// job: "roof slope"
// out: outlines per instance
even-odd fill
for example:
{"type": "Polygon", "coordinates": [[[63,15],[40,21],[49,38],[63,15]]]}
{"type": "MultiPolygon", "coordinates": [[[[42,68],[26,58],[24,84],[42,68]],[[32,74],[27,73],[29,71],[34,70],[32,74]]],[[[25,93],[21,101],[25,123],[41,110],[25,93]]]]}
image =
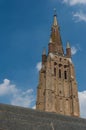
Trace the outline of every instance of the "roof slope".
{"type": "Polygon", "coordinates": [[[69,130],[86,130],[86,120],[84,119],[72,117],[60,115],[53,113],[43,112],[39,111],[26,108],[13,106],[10,105],[0,104],[0,130],[64,130],[62,129],[69,130]]]}

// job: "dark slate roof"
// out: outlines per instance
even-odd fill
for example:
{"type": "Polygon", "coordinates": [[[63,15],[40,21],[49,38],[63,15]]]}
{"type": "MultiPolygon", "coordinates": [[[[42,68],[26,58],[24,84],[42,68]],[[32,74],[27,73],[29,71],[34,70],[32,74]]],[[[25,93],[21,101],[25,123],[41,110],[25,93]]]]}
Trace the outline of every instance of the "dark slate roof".
{"type": "Polygon", "coordinates": [[[27,108],[20,107],[8,105],[0,104],[0,130],[86,130],[86,119],[84,119],[73,117],[66,116],[55,114],[56,113],[43,112],[35,110],[34,110],[27,108]]]}

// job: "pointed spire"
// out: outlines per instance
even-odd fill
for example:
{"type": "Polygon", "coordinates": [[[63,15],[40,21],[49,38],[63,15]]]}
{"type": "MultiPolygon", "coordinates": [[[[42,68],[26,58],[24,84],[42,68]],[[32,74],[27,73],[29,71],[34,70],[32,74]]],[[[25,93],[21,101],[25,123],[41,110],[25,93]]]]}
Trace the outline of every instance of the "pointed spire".
{"type": "Polygon", "coordinates": [[[46,49],[44,47],[42,54],[42,55],[46,55],[46,49]]]}
{"type": "Polygon", "coordinates": [[[70,48],[70,43],[68,41],[67,44],[66,48],[70,48]]]}
{"type": "Polygon", "coordinates": [[[55,8],[54,10],[54,18],[53,25],[51,31],[51,35],[49,45],[49,52],[48,53],[52,52],[53,53],[58,53],[59,55],[63,55],[64,54],[63,45],[62,47],[62,42],[60,34],[60,32],[57,19],[56,10],[55,8]]]}

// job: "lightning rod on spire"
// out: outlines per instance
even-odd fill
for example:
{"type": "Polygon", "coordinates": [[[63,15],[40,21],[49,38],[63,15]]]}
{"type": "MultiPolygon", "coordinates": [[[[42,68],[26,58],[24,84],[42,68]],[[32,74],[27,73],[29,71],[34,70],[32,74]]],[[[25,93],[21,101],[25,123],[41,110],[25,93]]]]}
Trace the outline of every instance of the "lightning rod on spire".
{"type": "Polygon", "coordinates": [[[54,15],[57,15],[56,10],[56,8],[54,8],[54,15]]]}

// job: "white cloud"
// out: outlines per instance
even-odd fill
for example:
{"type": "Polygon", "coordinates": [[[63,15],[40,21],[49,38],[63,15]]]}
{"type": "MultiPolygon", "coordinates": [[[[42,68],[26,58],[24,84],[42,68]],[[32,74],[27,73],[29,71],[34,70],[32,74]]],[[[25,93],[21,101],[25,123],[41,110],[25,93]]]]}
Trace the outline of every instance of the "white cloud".
{"type": "Polygon", "coordinates": [[[40,62],[38,62],[36,66],[36,68],[39,72],[40,71],[42,67],[42,63],[40,62]]]}
{"type": "Polygon", "coordinates": [[[36,105],[31,108],[36,109],[36,105]]]}
{"type": "Polygon", "coordinates": [[[82,12],[75,12],[77,13],[73,13],[73,19],[76,21],[74,22],[78,22],[82,21],[86,22],[86,14],[82,12]]]}
{"type": "Polygon", "coordinates": [[[71,54],[74,55],[77,53],[78,49],[74,46],[72,47],[71,48],[71,54]]]}
{"type": "Polygon", "coordinates": [[[82,91],[84,92],[79,92],[79,96],[80,108],[81,117],[86,118],[86,91],[82,91]]]}
{"type": "Polygon", "coordinates": [[[79,44],[77,44],[71,47],[71,54],[74,55],[79,51],[83,51],[82,50],[79,44]]]}
{"type": "Polygon", "coordinates": [[[62,2],[71,6],[77,5],[76,6],[80,8],[77,8],[77,12],[74,12],[73,15],[73,20],[75,20],[75,22],[79,22],[82,21],[86,22],[86,13],[83,13],[84,10],[85,12],[86,0],[63,0],[62,2]],[[80,6],[77,6],[78,5],[80,6]],[[84,5],[85,5],[85,6],[84,7],[84,5]]]}
{"type": "Polygon", "coordinates": [[[68,4],[72,6],[74,5],[81,4],[83,5],[86,4],[86,0],[63,0],[63,4],[64,3],[68,4]]]}
{"type": "Polygon", "coordinates": [[[2,84],[0,84],[0,96],[6,95],[13,94],[17,93],[18,91],[15,85],[11,84],[10,85],[10,80],[6,79],[4,79],[2,84]]]}
{"type": "Polygon", "coordinates": [[[9,101],[10,99],[10,103],[13,105],[21,106],[26,107],[30,107],[32,103],[33,103],[35,99],[34,100],[33,90],[31,89],[25,90],[27,91],[22,91],[22,90],[17,88],[16,85],[12,84],[11,84],[10,80],[6,79],[5,78],[2,84],[0,84],[0,96],[2,97],[6,96],[9,101]],[[12,98],[8,99],[10,95],[10,97],[12,98]]]}
{"type": "Polygon", "coordinates": [[[28,89],[28,90],[23,92],[21,91],[18,93],[16,94],[15,92],[15,96],[14,94],[12,101],[11,99],[11,104],[14,105],[28,107],[30,107],[31,103],[34,101],[33,94],[32,95],[33,90],[32,89],[28,89]]]}

